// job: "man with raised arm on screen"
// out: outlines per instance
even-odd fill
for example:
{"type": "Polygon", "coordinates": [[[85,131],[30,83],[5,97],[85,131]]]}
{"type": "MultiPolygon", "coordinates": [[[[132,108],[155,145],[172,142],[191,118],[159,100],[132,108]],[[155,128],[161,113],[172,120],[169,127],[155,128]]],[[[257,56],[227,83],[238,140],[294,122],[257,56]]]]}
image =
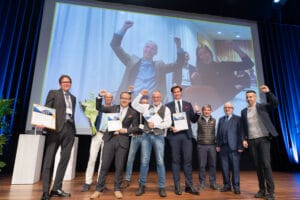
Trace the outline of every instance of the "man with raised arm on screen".
{"type": "MultiPolygon", "coordinates": [[[[126,91],[128,85],[134,85],[136,91],[140,91],[143,89],[147,89],[151,93],[155,90],[160,90],[162,94],[166,93],[166,74],[165,70],[166,67],[175,65],[175,63],[170,64],[166,64],[161,61],[154,61],[153,58],[157,54],[158,50],[157,44],[152,41],[148,41],[145,45],[143,51],[143,57],[141,58],[135,55],[130,55],[121,47],[121,43],[124,36],[128,29],[132,27],[135,24],[131,21],[125,21],[123,26],[120,31],[114,34],[113,38],[110,44],[112,48],[116,55],[120,60],[126,67],[122,80],[120,84],[119,91],[126,91]]],[[[178,56],[183,56],[184,52],[179,50],[178,56]]]]}
{"type": "Polygon", "coordinates": [[[270,111],[278,106],[278,101],[274,94],[270,90],[268,86],[262,85],[260,88],[261,91],[266,94],[267,98],[267,103],[256,103],[256,92],[252,90],[248,90],[246,93],[246,99],[248,104],[247,108],[243,109],[241,112],[241,122],[243,134],[243,147],[248,148],[249,146],[250,154],[252,155],[256,169],[258,180],[259,187],[259,191],[255,194],[255,198],[264,198],[267,200],[271,200],[275,199],[274,192],[274,187],[275,189],[272,173],[271,163],[270,146],[271,142],[270,141],[271,137],[279,136],[275,128],[270,119],[269,112],[270,111]]]}

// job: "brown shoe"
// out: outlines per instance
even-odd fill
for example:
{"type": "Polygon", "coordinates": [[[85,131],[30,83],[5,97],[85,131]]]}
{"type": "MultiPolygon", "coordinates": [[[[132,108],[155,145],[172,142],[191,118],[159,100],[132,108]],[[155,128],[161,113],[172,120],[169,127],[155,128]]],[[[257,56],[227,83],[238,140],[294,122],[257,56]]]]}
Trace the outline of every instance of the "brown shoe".
{"type": "Polygon", "coordinates": [[[121,192],[122,191],[115,191],[114,194],[117,199],[119,199],[123,198],[123,196],[121,192]]]}
{"type": "Polygon", "coordinates": [[[90,197],[90,199],[96,199],[103,195],[103,192],[95,191],[90,197]]]}

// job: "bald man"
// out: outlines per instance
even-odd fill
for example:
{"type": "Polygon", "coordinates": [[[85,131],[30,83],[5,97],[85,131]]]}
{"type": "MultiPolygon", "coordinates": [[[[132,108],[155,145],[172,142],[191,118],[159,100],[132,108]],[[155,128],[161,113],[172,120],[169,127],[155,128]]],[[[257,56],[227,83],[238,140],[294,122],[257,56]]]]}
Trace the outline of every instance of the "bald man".
{"type": "Polygon", "coordinates": [[[225,115],[220,118],[218,123],[217,132],[217,146],[216,148],[217,152],[220,152],[220,159],[222,170],[223,182],[223,186],[219,191],[224,192],[231,191],[232,186],[235,194],[240,194],[240,178],[239,174],[240,168],[240,154],[243,150],[242,143],[242,139],[240,127],[240,117],[234,114],[233,113],[234,107],[231,102],[224,103],[224,111],[225,115]],[[232,175],[230,178],[230,165],[232,168],[232,175]]]}

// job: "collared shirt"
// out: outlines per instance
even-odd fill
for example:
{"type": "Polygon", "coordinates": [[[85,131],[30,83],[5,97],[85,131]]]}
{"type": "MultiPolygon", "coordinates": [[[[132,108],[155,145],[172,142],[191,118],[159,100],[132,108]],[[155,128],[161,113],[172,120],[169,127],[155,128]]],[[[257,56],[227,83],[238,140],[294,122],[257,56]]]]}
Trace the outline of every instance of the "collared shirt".
{"type": "Polygon", "coordinates": [[[229,115],[226,115],[227,122],[228,121],[231,119],[232,115],[233,114],[229,115]]]}
{"type": "Polygon", "coordinates": [[[257,112],[256,105],[247,108],[247,115],[248,129],[249,139],[254,139],[262,137],[265,137],[269,135],[267,130],[266,128],[261,121],[261,120],[257,112]]]}
{"type": "Polygon", "coordinates": [[[66,105],[66,118],[67,120],[70,119],[73,114],[72,105],[71,97],[69,92],[67,92],[63,91],[65,103],[66,105]]]}
{"type": "Polygon", "coordinates": [[[182,100],[180,98],[179,100],[175,100],[175,108],[177,113],[182,112],[183,112],[182,104],[182,100]],[[180,105],[180,110],[179,108],[178,101],[180,105]]]}
{"type": "Polygon", "coordinates": [[[155,82],[156,84],[155,77],[155,70],[153,61],[149,61],[144,59],[142,59],[138,68],[138,71],[134,82],[135,90],[136,91],[141,91],[142,89],[146,89],[151,93],[154,91],[155,87],[155,82]]]}
{"type": "Polygon", "coordinates": [[[211,118],[211,116],[207,117],[203,116],[202,117],[206,122],[210,122],[209,121],[211,118]]]}
{"type": "Polygon", "coordinates": [[[124,107],[126,108],[120,106],[120,118],[122,122],[123,120],[126,116],[128,109],[128,107],[124,107]]]}

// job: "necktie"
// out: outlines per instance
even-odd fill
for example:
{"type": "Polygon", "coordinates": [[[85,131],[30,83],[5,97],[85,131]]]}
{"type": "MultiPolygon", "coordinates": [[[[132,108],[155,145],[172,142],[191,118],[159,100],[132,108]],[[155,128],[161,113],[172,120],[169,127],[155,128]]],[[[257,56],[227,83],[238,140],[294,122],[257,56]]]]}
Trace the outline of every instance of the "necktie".
{"type": "Polygon", "coordinates": [[[181,112],[182,112],[181,107],[180,101],[177,101],[178,107],[178,111],[181,112]]]}
{"type": "Polygon", "coordinates": [[[124,108],[120,108],[120,119],[122,122],[125,116],[123,115],[125,115],[125,111],[124,108]]]}
{"type": "Polygon", "coordinates": [[[67,108],[68,108],[72,109],[72,105],[70,97],[70,94],[69,93],[65,93],[66,99],[66,104],[67,108]]]}
{"type": "Polygon", "coordinates": [[[66,103],[66,119],[69,120],[71,119],[72,115],[72,105],[70,97],[70,95],[67,91],[65,94],[66,99],[65,97],[66,103]]]}

